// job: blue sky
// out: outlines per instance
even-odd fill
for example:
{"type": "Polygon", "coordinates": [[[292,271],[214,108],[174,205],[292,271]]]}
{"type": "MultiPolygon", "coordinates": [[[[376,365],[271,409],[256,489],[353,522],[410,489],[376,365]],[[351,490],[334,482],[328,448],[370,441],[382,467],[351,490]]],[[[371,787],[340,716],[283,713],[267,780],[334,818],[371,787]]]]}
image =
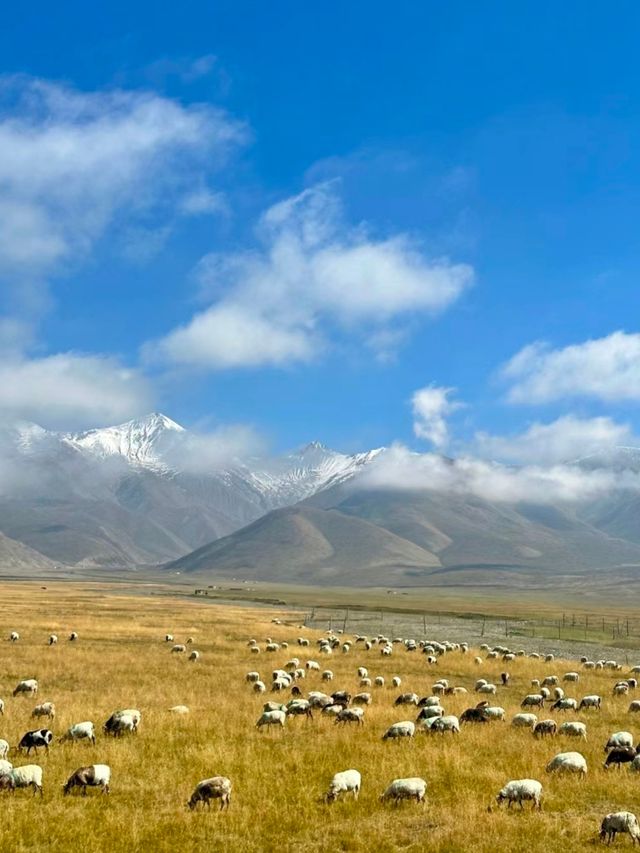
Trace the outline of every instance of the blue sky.
{"type": "Polygon", "coordinates": [[[28,418],[58,429],[98,426],[156,409],[204,431],[245,424],[278,449],[317,439],[347,451],[401,441],[411,446],[545,464],[600,444],[635,442],[640,396],[638,205],[640,191],[639,10],[636,4],[552,3],[271,3],[109,4],[105,11],[70,1],[55,9],[37,1],[26,11],[8,8],[0,38],[2,65],[0,136],[0,339],[0,416],[28,418]]]}

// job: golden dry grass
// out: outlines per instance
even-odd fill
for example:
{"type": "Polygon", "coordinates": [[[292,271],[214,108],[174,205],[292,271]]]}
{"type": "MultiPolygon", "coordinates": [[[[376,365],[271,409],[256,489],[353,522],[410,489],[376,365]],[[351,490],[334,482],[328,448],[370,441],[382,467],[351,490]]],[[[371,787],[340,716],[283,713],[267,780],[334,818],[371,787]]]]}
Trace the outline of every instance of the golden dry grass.
{"type": "MultiPolygon", "coordinates": [[[[271,671],[293,656],[317,659],[336,673],[331,689],[358,690],[357,665],[366,665],[371,675],[402,676],[402,689],[425,695],[439,675],[470,689],[470,696],[445,697],[446,712],[458,714],[478,700],[471,690],[477,676],[495,680],[504,666],[499,660],[475,666],[472,655],[449,654],[430,669],[422,655],[397,649],[389,659],[357,646],[348,654],[319,659],[315,648],[301,649],[294,642],[302,633],[314,640],[320,633],[298,629],[294,616],[273,610],[213,605],[207,602],[136,596],[101,586],[3,584],[0,629],[0,694],[7,706],[0,732],[12,745],[34,724],[29,715],[36,700],[10,697],[18,679],[37,676],[41,688],[37,701],[54,700],[59,713],[52,728],[58,736],[73,722],[91,719],[99,726],[118,707],[138,707],[144,715],[139,735],[115,740],[98,733],[98,744],[54,744],[48,757],[12,759],[17,765],[35,761],[44,767],[45,796],[42,802],[26,791],[1,794],[3,848],[8,851],[198,851],[402,851],[546,851],[551,848],[592,849],[602,815],[616,809],[640,810],[640,774],[602,770],[603,744],[611,732],[624,728],[638,734],[640,718],[627,713],[629,698],[611,698],[611,687],[619,675],[608,672],[582,673],[580,683],[566,692],[577,697],[596,691],[604,697],[603,712],[579,715],[589,726],[587,744],[561,739],[539,741],[505,723],[464,727],[459,737],[422,735],[409,742],[382,742],[382,734],[393,721],[415,718],[416,710],[392,707],[398,690],[373,687],[374,703],[366,712],[366,726],[342,729],[327,718],[289,719],[285,732],[257,732],[254,726],[266,697],[255,696],[245,681],[245,672],[257,668],[268,683],[271,671]],[[545,796],[543,813],[487,811],[487,807],[505,781],[527,776],[543,781],[545,796]],[[91,763],[108,763],[113,771],[111,796],[62,797],[62,783],[76,767],[91,763]],[[197,781],[216,774],[230,776],[234,789],[230,810],[189,812],[185,803],[197,781]],[[378,796],[393,777],[422,775],[428,782],[428,804],[380,805],[378,796]],[[352,767],[362,772],[363,788],[359,801],[340,801],[329,807],[319,801],[334,772],[352,767]],[[590,766],[587,780],[547,777],[543,767],[553,754],[572,749],[583,751],[590,766]],[[182,641],[191,634],[202,657],[196,665],[172,654],[163,639],[166,630],[182,641]],[[253,636],[263,647],[266,636],[291,643],[289,649],[252,656],[245,644],[253,636]],[[184,703],[192,709],[187,718],[174,718],[166,709],[184,703]],[[52,630],[60,635],[59,646],[48,648],[45,641],[52,630]],[[20,643],[12,644],[5,639],[13,628],[21,633],[20,643]],[[80,633],[77,645],[65,640],[72,628],[80,633]],[[275,614],[292,623],[275,626],[270,621],[275,614]]],[[[575,662],[550,664],[519,658],[509,666],[513,680],[495,699],[512,717],[532,678],[575,668],[575,662]]],[[[323,689],[318,674],[302,682],[303,690],[323,689]]]]}

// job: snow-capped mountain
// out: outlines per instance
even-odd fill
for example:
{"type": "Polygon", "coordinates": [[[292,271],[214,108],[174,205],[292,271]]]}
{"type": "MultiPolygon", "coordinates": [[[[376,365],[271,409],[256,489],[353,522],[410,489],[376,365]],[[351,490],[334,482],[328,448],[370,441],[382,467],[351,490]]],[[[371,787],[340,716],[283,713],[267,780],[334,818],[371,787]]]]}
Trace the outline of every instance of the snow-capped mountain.
{"type": "Polygon", "coordinates": [[[231,458],[213,465],[211,454],[197,455],[203,439],[162,414],[156,413],[123,424],[79,433],[56,433],[25,422],[4,430],[0,435],[0,448],[8,477],[0,478],[0,531],[26,544],[58,562],[124,565],[161,562],[181,555],[240,528],[274,509],[291,505],[333,485],[350,479],[382,451],[350,455],[336,452],[316,442],[281,456],[245,459],[231,458]]]}

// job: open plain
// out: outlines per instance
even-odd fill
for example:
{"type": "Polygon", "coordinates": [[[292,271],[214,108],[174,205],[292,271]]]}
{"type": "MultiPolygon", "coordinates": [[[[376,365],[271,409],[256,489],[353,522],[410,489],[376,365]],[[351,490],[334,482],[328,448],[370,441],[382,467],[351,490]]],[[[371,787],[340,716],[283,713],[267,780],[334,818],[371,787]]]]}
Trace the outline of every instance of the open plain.
{"type": "Polygon", "coordinates": [[[9,756],[15,765],[37,762],[44,768],[44,798],[23,790],[0,793],[3,817],[0,837],[5,850],[84,851],[291,851],[527,851],[593,849],[604,813],[620,810],[640,811],[640,775],[626,769],[603,770],[604,744],[613,731],[629,730],[638,741],[640,717],[627,711],[632,695],[613,698],[612,685],[630,672],[584,671],[576,660],[546,663],[523,656],[506,664],[500,658],[475,663],[476,650],[448,652],[430,667],[421,651],[410,653],[397,642],[390,657],[353,643],[350,652],[319,656],[315,641],[327,631],[299,627],[304,614],[277,608],[239,606],[169,596],[137,595],[113,585],[4,582],[0,626],[0,696],[7,706],[0,720],[0,735],[14,747],[25,731],[43,726],[29,716],[36,702],[55,701],[57,715],[51,727],[56,737],[48,755],[9,756]],[[264,700],[288,701],[290,695],[270,693],[271,672],[294,657],[317,660],[335,676],[329,684],[313,671],[298,683],[303,692],[366,689],[374,696],[363,726],[342,726],[314,711],[314,719],[289,718],[283,731],[256,730],[264,700]],[[429,696],[433,682],[442,677],[470,692],[441,698],[447,713],[459,715],[481,699],[472,688],[480,676],[496,684],[506,668],[512,679],[490,702],[506,709],[506,721],[463,725],[459,735],[417,734],[414,739],[384,742],[381,737],[391,723],[417,717],[417,707],[393,707],[398,693],[409,691],[429,696]],[[579,719],[588,725],[587,743],[561,737],[540,739],[509,725],[532,679],[578,669],[580,682],[563,686],[570,697],[596,693],[604,698],[601,712],[539,712],[540,718],[579,719]],[[544,789],[542,812],[497,809],[494,796],[509,779],[540,779],[544,789]],[[188,810],[186,803],[197,781],[216,775],[228,776],[234,786],[229,810],[188,810]],[[100,762],[112,766],[111,794],[63,795],[62,784],[77,767],[100,762]],[[393,778],[419,776],[427,780],[427,803],[382,804],[378,797],[393,778]],[[321,800],[335,771],[358,768],[363,780],[359,801],[341,800],[330,806],[321,800]],[[558,752],[578,749],[587,758],[588,778],[547,776],[544,765],[558,752]],[[139,708],[143,718],[138,733],[113,739],[102,733],[103,722],[118,708],[139,708]],[[70,724],[86,720],[96,723],[97,744],[58,742],[70,724]],[[166,632],[180,644],[190,637],[202,657],[195,663],[171,651],[166,632]],[[18,680],[35,677],[41,686],[37,698],[11,697],[18,680]],[[358,666],[386,679],[385,687],[359,688],[358,666]],[[267,694],[256,696],[244,676],[257,669],[267,685],[267,694]],[[189,714],[178,717],[167,710],[180,703],[189,706],[189,714]],[[266,638],[290,646],[266,653],[266,638]],[[250,652],[248,639],[256,638],[261,653],[250,652]],[[51,632],[60,636],[57,646],[46,645],[51,632]],[[403,680],[399,690],[390,686],[394,674],[403,680]],[[309,647],[298,647],[297,637],[309,638],[309,647]],[[17,643],[7,639],[14,629],[21,635],[17,643]],[[78,631],[78,641],[68,642],[69,632],[78,631]]]}

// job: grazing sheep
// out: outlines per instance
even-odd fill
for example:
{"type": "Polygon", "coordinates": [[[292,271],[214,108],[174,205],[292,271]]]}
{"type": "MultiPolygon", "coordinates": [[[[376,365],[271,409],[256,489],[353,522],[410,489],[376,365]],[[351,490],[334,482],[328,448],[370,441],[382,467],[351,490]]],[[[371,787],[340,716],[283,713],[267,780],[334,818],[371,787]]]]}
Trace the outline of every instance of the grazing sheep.
{"type": "Polygon", "coordinates": [[[539,720],[535,714],[527,713],[518,713],[512,718],[511,723],[512,727],[529,728],[533,729],[539,720]]]}
{"type": "Polygon", "coordinates": [[[312,709],[308,700],[300,699],[294,699],[287,704],[286,709],[287,714],[294,716],[304,716],[309,719],[313,719],[312,709]]]}
{"type": "Polygon", "coordinates": [[[48,642],[49,647],[58,643],[58,638],[56,634],[51,634],[49,637],[48,642]]]}
{"type": "Polygon", "coordinates": [[[374,686],[379,687],[383,687],[385,683],[385,679],[381,676],[377,676],[374,680],[374,686]]]}
{"type": "Polygon", "coordinates": [[[606,752],[611,749],[624,748],[633,748],[633,737],[631,733],[624,731],[620,731],[612,734],[609,738],[604,748],[605,753],[606,752]]]}
{"type": "Polygon", "coordinates": [[[24,679],[19,682],[13,692],[13,696],[22,695],[37,695],[38,689],[38,683],[36,679],[24,679]]]}
{"type": "Polygon", "coordinates": [[[260,680],[253,683],[253,688],[252,688],[254,692],[260,694],[266,692],[266,685],[260,680]]]}
{"type": "Polygon", "coordinates": [[[484,713],[484,707],[480,708],[469,708],[464,711],[463,712],[460,717],[460,724],[469,722],[478,723],[488,723],[489,721],[484,713]]]}
{"type": "Polygon", "coordinates": [[[427,784],[424,779],[417,777],[404,778],[396,779],[391,782],[380,797],[381,803],[391,799],[397,806],[401,800],[411,800],[415,799],[417,803],[424,803],[425,799],[427,784]]]}
{"type": "Polygon", "coordinates": [[[68,779],[63,787],[64,795],[67,795],[76,787],[81,789],[83,797],[87,795],[87,787],[97,787],[101,788],[103,794],[108,794],[110,789],[111,770],[108,765],[100,764],[96,764],[78,768],[68,779]]]}
{"type": "Polygon", "coordinates": [[[411,721],[401,721],[391,725],[384,734],[382,738],[383,740],[392,739],[397,739],[407,737],[412,738],[415,734],[415,724],[411,721]]]}
{"type": "Polygon", "coordinates": [[[557,723],[551,719],[546,719],[535,724],[533,731],[534,736],[539,737],[543,737],[548,735],[554,738],[557,732],[557,723]]]}
{"type": "Polygon", "coordinates": [[[4,739],[0,739],[0,759],[6,759],[9,752],[10,747],[8,742],[4,739]]]}
{"type": "Polygon", "coordinates": [[[260,681],[260,676],[259,672],[255,671],[251,671],[246,674],[245,679],[246,683],[254,683],[260,681]]]}
{"type": "Polygon", "coordinates": [[[583,755],[577,752],[558,753],[546,766],[546,772],[549,773],[557,772],[562,773],[578,773],[584,776],[587,774],[587,764],[583,755]]]}
{"type": "Polygon", "coordinates": [[[530,694],[526,695],[520,704],[520,708],[531,707],[538,707],[543,710],[545,698],[544,695],[539,693],[537,694],[530,694]]]}
{"type": "Polygon", "coordinates": [[[395,706],[412,704],[418,706],[419,697],[414,693],[404,693],[397,697],[394,703],[395,706]]]}
{"type": "MultiPolygon", "coordinates": [[[[174,638],[172,634],[167,633],[165,636],[165,642],[173,642],[174,638]]],[[[250,641],[249,645],[255,644],[255,641],[250,641]]]]}
{"type": "Polygon", "coordinates": [[[8,760],[0,759],[0,776],[10,774],[13,768],[13,764],[8,760]]]}
{"type": "Polygon", "coordinates": [[[49,729],[32,730],[24,734],[19,743],[17,749],[20,750],[25,750],[28,756],[33,748],[37,754],[37,749],[43,747],[48,754],[49,748],[49,744],[53,741],[54,735],[49,729]]]}
{"type": "Polygon", "coordinates": [[[489,694],[494,695],[497,693],[497,689],[496,685],[489,683],[481,686],[477,691],[480,694],[489,694]]]}
{"type": "Polygon", "coordinates": [[[357,670],[357,674],[359,678],[364,678],[368,677],[368,672],[367,668],[360,666],[357,670]]]}
{"type": "Polygon", "coordinates": [[[508,809],[514,803],[518,803],[523,810],[525,801],[532,801],[532,808],[541,810],[542,785],[539,781],[531,779],[522,779],[508,782],[497,795],[496,800],[499,806],[506,800],[508,809]]]}
{"type": "Polygon", "coordinates": [[[588,709],[601,710],[601,697],[597,695],[593,694],[582,697],[577,710],[588,709]]]}
{"type": "Polygon", "coordinates": [[[45,702],[35,706],[31,715],[33,718],[46,717],[52,720],[55,720],[56,710],[53,702],[45,702]]]}
{"type": "Polygon", "coordinates": [[[615,685],[612,690],[612,696],[624,696],[628,695],[629,691],[629,685],[625,682],[623,683],[619,683],[615,685]]]}
{"type": "Polygon", "coordinates": [[[366,692],[361,693],[357,694],[353,697],[353,704],[358,705],[370,705],[372,701],[372,697],[370,693],[366,692]]]}
{"type": "Polygon", "coordinates": [[[562,723],[559,730],[559,734],[571,737],[579,737],[587,741],[587,728],[584,723],[577,721],[571,721],[562,723]]]}
{"type": "Polygon", "coordinates": [[[510,674],[507,672],[502,672],[500,678],[501,676],[501,682],[503,686],[507,686],[510,679],[510,674]]]}
{"type": "Polygon", "coordinates": [[[78,633],[76,631],[72,631],[69,636],[69,641],[72,642],[77,641],[78,637],[78,633]]]}
{"type": "Polygon", "coordinates": [[[421,722],[428,719],[435,717],[440,717],[444,716],[444,709],[440,706],[435,706],[427,706],[422,708],[417,717],[416,722],[421,722]]]}
{"type": "Polygon", "coordinates": [[[103,726],[103,733],[111,735],[115,737],[119,737],[125,733],[136,733],[139,721],[133,714],[126,711],[118,711],[113,713],[103,726]]]}
{"type": "Polygon", "coordinates": [[[325,801],[329,804],[334,803],[340,794],[353,793],[353,799],[357,801],[361,786],[361,775],[357,770],[351,769],[335,774],[329,786],[328,792],[325,796],[325,801]]]}
{"type": "Polygon", "coordinates": [[[19,641],[20,637],[19,633],[15,631],[12,631],[9,638],[11,642],[15,643],[15,642],[19,641]]]}
{"type": "Polygon", "coordinates": [[[354,722],[360,725],[364,725],[364,709],[360,707],[356,707],[354,708],[343,708],[337,715],[335,719],[335,723],[350,723],[354,722]]]}
{"type": "Polygon", "coordinates": [[[635,713],[640,712],[640,700],[635,700],[630,703],[628,710],[629,713],[635,713]]]}
{"type": "Polygon", "coordinates": [[[60,738],[60,743],[71,741],[73,742],[84,739],[89,740],[94,746],[96,742],[94,722],[88,721],[84,721],[70,726],[65,734],[60,738]]]}
{"type": "Polygon", "coordinates": [[[169,708],[167,712],[180,716],[185,715],[190,713],[189,707],[185,705],[177,705],[169,708]]]}
{"type": "Polygon", "coordinates": [[[265,726],[270,727],[276,725],[283,729],[284,729],[286,720],[286,711],[275,710],[271,711],[265,711],[258,720],[255,727],[260,730],[265,726]]]}
{"type": "Polygon", "coordinates": [[[14,767],[10,774],[4,776],[0,776],[0,790],[5,787],[12,791],[19,788],[33,787],[34,795],[39,792],[42,798],[43,794],[43,772],[41,767],[37,765],[24,765],[19,767],[14,767]]]}
{"type": "Polygon", "coordinates": [[[197,784],[188,802],[188,807],[192,810],[196,808],[197,804],[201,802],[209,808],[211,807],[211,801],[215,799],[221,799],[220,812],[226,807],[228,808],[230,804],[232,788],[232,782],[226,777],[220,776],[216,776],[203,780],[197,784]]]}
{"type": "Polygon", "coordinates": [[[565,697],[565,693],[563,689],[560,687],[555,687],[553,690],[554,700],[557,700],[562,699],[565,697]]]}
{"type": "Polygon", "coordinates": [[[177,644],[173,645],[170,651],[175,654],[181,654],[186,652],[186,646],[183,644],[177,644]]]}
{"type": "Polygon", "coordinates": [[[458,718],[454,715],[446,715],[439,717],[431,718],[424,723],[423,727],[423,731],[427,730],[444,734],[446,732],[450,732],[457,735],[460,731],[460,724],[458,718]]]}
{"type": "Polygon", "coordinates": [[[566,698],[559,699],[551,705],[550,710],[566,711],[570,710],[577,711],[577,701],[572,698],[564,697],[566,698]]]}
{"type": "Polygon", "coordinates": [[[604,768],[607,769],[611,765],[615,765],[619,767],[625,763],[632,763],[638,752],[634,749],[625,748],[623,749],[614,749],[609,752],[604,763],[604,768]]]}
{"type": "Polygon", "coordinates": [[[497,706],[487,706],[489,707],[484,707],[483,711],[486,718],[490,720],[497,720],[504,721],[506,712],[504,708],[497,706]]]}
{"type": "Polygon", "coordinates": [[[632,812],[623,811],[607,814],[602,821],[599,837],[601,841],[607,840],[607,843],[614,841],[617,833],[628,833],[631,837],[634,846],[637,840],[640,845],[640,826],[637,818],[632,812]]]}
{"type": "Polygon", "coordinates": [[[322,681],[327,682],[331,681],[334,679],[334,675],[332,671],[330,670],[325,670],[322,672],[321,679],[322,681]]]}
{"type": "Polygon", "coordinates": [[[305,665],[306,669],[309,671],[320,671],[321,667],[320,667],[319,663],[313,660],[308,660],[305,665]]]}
{"type": "Polygon", "coordinates": [[[571,682],[575,683],[579,681],[579,673],[574,671],[568,672],[563,675],[563,682],[571,682]]]}
{"type": "Polygon", "coordinates": [[[200,656],[200,652],[196,650],[192,650],[189,655],[188,660],[192,662],[197,662],[200,656]]]}

